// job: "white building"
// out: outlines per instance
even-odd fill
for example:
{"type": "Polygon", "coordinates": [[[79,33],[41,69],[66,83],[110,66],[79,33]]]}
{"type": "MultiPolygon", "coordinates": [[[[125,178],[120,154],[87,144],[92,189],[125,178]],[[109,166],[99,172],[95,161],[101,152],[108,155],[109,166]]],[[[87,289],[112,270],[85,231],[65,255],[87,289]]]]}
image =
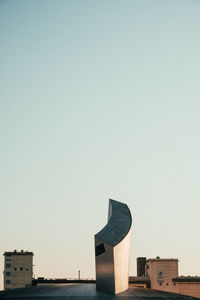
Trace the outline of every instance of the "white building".
{"type": "Polygon", "coordinates": [[[33,252],[23,251],[22,249],[19,253],[15,250],[12,252],[5,252],[4,255],[4,289],[10,289],[24,287],[32,284],[33,262],[33,252]]]}

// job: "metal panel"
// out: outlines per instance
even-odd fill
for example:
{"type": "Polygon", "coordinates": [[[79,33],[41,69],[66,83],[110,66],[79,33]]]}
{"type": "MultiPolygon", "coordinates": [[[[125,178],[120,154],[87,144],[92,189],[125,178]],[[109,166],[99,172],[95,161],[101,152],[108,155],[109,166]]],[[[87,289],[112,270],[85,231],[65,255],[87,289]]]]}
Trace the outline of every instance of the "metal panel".
{"type": "Polygon", "coordinates": [[[112,294],[117,294],[128,289],[129,264],[130,256],[130,233],[132,221],[130,210],[126,204],[110,199],[109,204],[108,223],[100,232],[95,235],[96,266],[96,290],[102,292],[112,294]]]}

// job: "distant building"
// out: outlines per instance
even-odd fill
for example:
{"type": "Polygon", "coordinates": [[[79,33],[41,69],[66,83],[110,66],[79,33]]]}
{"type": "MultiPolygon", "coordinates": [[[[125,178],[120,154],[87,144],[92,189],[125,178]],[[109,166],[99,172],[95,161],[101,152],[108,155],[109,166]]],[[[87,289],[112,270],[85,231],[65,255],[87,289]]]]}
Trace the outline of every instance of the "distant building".
{"type": "Polygon", "coordinates": [[[197,277],[185,276],[178,276],[178,259],[170,258],[161,258],[159,257],[147,259],[147,261],[145,257],[139,257],[137,260],[137,277],[131,277],[130,280],[131,286],[140,287],[138,286],[149,287],[155,290],[159,290],[163,291],[176,293],[178,294],[187,295],[200,298],[200,277],[196,276],[197,277]]]}
{"type": "Polygon", "coordinates": [[[146,265],[146,257],[138,257],[137,260],[137,275],[138,277],[145,276],[146,270],[145,271],[146,265]]]}
{"type": "Polygon", "coordinates": [[[177,287],[178,292],[179,294],[188,295],[195,297],[200,298],[200,277],[196,276],[180,276],[176,278],[174,278],[172,279],[174,283],[177,287]]]}
{"type": "Polygon", "coordinates": [[[10,289],[24,287],[32,284],[33,262],[33,252],[23,251],[22,249],[19,253],[15,250],[12,252],[5,252],[4,255],[4,289],[10,289]]]}
{"type": "Polygon", "coordinates": [[[140,288],[150,288],[150,280],[148,276],[129,276],[129,287],[140,288]]]}
{"type": "Polygon", "coordinates": [[[148,259],[146,263],[146,274],[149,278],[151,283],[151,288],[153,289],[162,290],[166,291],[177,292],[177,290],[176,286],[172,280],[172,279],[177,277],[178,275],[178,259],[162,259],[158,257],[154,259],[148,259]]]}

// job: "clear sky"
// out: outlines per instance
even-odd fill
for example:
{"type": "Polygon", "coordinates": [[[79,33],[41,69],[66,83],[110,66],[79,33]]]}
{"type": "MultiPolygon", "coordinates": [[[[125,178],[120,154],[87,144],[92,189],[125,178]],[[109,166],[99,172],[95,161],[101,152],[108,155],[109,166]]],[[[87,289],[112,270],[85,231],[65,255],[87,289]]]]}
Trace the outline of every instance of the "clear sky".
{"type": "Polygon", "coordinates": [[[199,238],[200,218],[200,140],[199,136],[200,126],[200,1],[196,0],[62,0],[0,0],[0,209],[0,279],[2,288],[3,251],[23,250],[34,251],[34,276],[57,277],[76,277],[80,269],[82,278],[95,276],[94,252],[94,235],[106,224],[109,198],[127,203],[132,212],[133,226],[130,275],[136,274],[136,256],[179,258],[180,275],[200,275],[200,242],[199,238]]]}

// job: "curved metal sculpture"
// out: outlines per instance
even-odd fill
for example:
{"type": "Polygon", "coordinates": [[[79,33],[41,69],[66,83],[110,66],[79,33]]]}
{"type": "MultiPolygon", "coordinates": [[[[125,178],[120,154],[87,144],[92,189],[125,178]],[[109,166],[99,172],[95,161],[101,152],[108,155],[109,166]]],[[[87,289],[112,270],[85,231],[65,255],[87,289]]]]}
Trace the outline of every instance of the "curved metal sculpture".
{"type": "Polygon", "coordinates": [[[131,213],[127,205],[123,203],[110,199],[109,203],[108,222],[102,230],[95,235],[95,244],[96,266],[96,290],[102,292],[112,294],[117,294],[124,291],[128,288],[129,264],[130,258],[130,236],[132,221],[131,213]]]}

